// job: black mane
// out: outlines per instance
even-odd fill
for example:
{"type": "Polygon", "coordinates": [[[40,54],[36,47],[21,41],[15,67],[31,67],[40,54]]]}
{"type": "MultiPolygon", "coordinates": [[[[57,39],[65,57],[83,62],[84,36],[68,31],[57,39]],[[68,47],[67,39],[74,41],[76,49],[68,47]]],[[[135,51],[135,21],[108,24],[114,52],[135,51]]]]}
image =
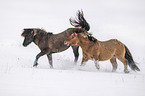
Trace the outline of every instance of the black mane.
{"type": "Polygon", "coordinates": [[[97,39],[91,35],[87,35],[89,40],[95,42],[97,41],[97,39]]]}
{"type": "Polygon", "coordinates": [[[43,29],[37,28],[28,28],[23,30],[25,31],[22,33],[22,36],[26,36],[25,35],[30,33],[32,31],[36,31],[36,33],[46,34],[50,35],[54,35],[53,34],[52,32],[47,32],[43,29]]]}
{"type": "Polygon", "coordinates": [[[77,14],[77,16],[76,20],[71,18],[68,20],[70,20],[70,24],[75,27],[78,27],[85,28],[85,30],[89,31],[90,27],[86,20],[85,21],[84,15],[82,9],[81,11],[79,10],[77,14]]]}
{"type": "Polygon", "coordinates": [[[32,29],[37,31],[37,33],[39,33],[50,34],[50,35],[54,33],[50,32],[47,32],[43,29],[38,28],[34,28],[32,29]]]}

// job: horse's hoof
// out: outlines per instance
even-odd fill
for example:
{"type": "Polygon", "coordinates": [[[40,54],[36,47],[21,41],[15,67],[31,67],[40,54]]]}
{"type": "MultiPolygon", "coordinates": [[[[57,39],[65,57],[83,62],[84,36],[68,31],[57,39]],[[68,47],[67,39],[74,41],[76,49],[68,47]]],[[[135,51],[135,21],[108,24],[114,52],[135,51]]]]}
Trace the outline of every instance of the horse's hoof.
{"type": "Polygon", "coordinates": [[[37,67],[38,65],[38,63],[37,63],[33,65],[33,67],[37,67]]]}
{"type": "Polygon", "coordinates": [[[96,65],[96,69],[99,70],[100,68],[100,66],[98,65],[96,65]]]}
{"type": "Polygon", "coordinates": [[[100,67],[96,67],[97,70],[100,70],[100,67]]]}
{"type": "Polygon", "coordinates": [[[125,73],[129,73],[129,71],[128,70],[124,70],[125,73]]]}
{"type": "Polygon", "coordinates": [[[80,66],[85,66],[85,64],[81,64],[80,66]]]}
{"type": "Polygon", "coordinates": [[[50,66],[50,69],[53,69],[53,66],[50,66]]]}
{"type": "Polygon", "coordinates": [[[113,69],[112,72],[116,72],[116,69],[113,69]]]}
{"type": "Polygon", "coordinates": [[[76,59],[74,62],[75,66],[77,63],[76,59]]]}

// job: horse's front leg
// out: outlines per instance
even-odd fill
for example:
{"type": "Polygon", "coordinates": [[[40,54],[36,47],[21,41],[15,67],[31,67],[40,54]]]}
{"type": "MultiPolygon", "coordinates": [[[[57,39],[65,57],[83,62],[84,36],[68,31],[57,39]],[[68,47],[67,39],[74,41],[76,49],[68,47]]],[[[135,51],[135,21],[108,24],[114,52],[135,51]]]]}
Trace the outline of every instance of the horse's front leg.
{"type": "Polygon", "coordinates": [[[73,51],[75,58],[74,62],[77,62],[78,61],[79,53],[78,51],[79,47],[80,46],[72,46],[73,51]]]}
{"type": "Polygon", "coordinates": [[[88,55],[83,52],[83,58],[81,64],[81,66],[85,66],[87,61],[89,60],[88,56],[86,56],[88,55]]]}
{"type": "Polygon", "coordinates": [[[41,51],[38,55],[37,53],[36,59],[35,59],[33,67],[37,67],[38,63],[38,59],[42,56],[46,54],[45,52],[41,51]]]}
{"type": "Polygon", "coordinates": [[[52,54],[47,54],[48,60],[49,60],[50,68],[53,68],[52,59],[52,54]]]}
{"type": "Polygon", "coordinates": [[[99,62],[99,60],[94,60],[95,65],[98,70],[100,69],[99,62]]]}

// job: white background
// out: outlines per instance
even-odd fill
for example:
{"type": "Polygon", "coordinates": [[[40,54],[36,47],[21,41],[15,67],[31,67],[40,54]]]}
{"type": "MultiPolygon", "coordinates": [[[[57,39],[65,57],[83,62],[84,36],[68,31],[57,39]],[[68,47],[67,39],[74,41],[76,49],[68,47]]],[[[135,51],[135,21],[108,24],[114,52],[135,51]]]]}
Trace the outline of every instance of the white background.
{"type": "Polygon", "coordinates": [[[3,96],[65,96],[129,96],[144,96],[145,84],[145,5],[145,0],[70,0],[72,1],[66,0],[24,0],[1,0],[0,3],[0,95],[3,96]],[[95,67],[93,62],[89,61],[85,67],[81,67],[79,66],[81,62],[82,54],[81,47],[80,50],[80,56],[77,65],[74,65],[73,60],[74,60],[74,56],[71,48],[61,53],[53,54],[53,61],[54,69],[50,69],[46,56],[41,57],[39,60],[39,64],[38,68],[32,68],[35,57],[40,51],[36,45],[32,43],[28,47],[24,48],[22,44],[24,38],[20,36],[24,28],[42,28],[46,30],[55,34],[59,33],[67,29],[72,27],[69,22],[69,17],[75,17],[77,11],[82,9],[86,19],[90,25],[91,28],[89,32],[93,33],[93,36],[99,40],[103,41],[115,38],[121,41],[128,47],[132,54],[134,59],[137,63],[142,72],[134,72],[129,67],[130,73],[126,75],[123,71],[123,64],[118,61],[118,67],[117,72],[111,73],[112,67],[109,61],[100,62],[101,68],[99,72],[95,67]]]}

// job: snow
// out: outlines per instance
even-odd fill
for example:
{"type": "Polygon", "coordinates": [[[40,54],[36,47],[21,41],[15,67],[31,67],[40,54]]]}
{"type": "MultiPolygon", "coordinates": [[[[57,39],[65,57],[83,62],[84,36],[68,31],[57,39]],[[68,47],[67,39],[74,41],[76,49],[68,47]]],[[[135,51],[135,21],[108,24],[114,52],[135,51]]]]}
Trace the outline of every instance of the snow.
{"type": "Polygon", "coordinates": [[[90,1],[86,0],[72,0],[74,1],[62,0],[58,1],[56,0],[51,1],[47,0],[6,0],[4,1],[0,1],[0,27],[1,25],[0,37],[0,96],[145,96],[144,90],[145,90],[145,35],[145,5],[144,7],[145,1],[141,0],[94,0],[90,1]],[[38,68],[33,68],[32,66],[36,56],[40,51],[37,46],[33,43],[27,47],[23,47],[22,44],[24,38],[20,36],[24,28],[42,28],[55,34],[62,32],[68,28],[72,27],[69,23],[69,18],[75,16],[77,10],[83,9],[86,19],[89,23],[91,28],[90,30],[96,38],[103,41],[115,38],[121,41],[128,47],[132,54],[134,59],[137,63],[141,71],[139,72],[134,72],[129,67],[130,73],[126,75],[123,71],[123,64],[118,60],[118,68],[116,72],[111,72],[112,68],[110,61],[99,62],[100,66],[99,72],[95,67],[93,61],[88,61],[85,67],[80,66],[82,55],[82,51],[80,47],[79,50],[80,55],[77,64],[73,64],[74,56],[71,48],[61,53],[53,54],[53,61],[54,69],[50,69],[49,66],[48,61],[46,56],[41,57],[39,60],[39,64],[38,68]]]}

